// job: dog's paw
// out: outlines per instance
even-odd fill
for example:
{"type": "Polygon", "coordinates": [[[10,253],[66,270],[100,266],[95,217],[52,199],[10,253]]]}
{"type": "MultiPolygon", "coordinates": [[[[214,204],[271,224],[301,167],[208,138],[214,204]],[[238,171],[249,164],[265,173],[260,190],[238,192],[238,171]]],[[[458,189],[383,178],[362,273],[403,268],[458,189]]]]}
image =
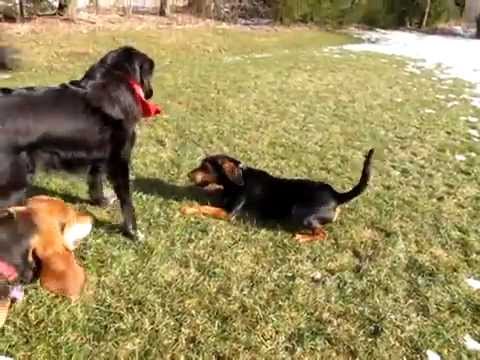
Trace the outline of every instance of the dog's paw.
{"type": "Polygon", "coordinates": [[[321,241],[326,239],[327,237],[327,232],[322,229],[320,230],[316,230],[315,233],[307,234],[305,234],[299,233],[295,235],[294,239],[301,244],[303,244],[315,241],[321,241]]]}
{"type": "Polygon", "coordinates": [[[138,231],[133,229],[132,227],[123,225],[125,226],[122,226],[122,235],[129,239],[135,241],[139,240],[138,233],[138,231]]]}
{"type": "Polygon", "coordinates": [[[183,206],[181,209],[181,213],[185,215],[193,215],[201,213],[198,207],[199,206],[190,206],[186,205],[188,206],[183,206]]]}

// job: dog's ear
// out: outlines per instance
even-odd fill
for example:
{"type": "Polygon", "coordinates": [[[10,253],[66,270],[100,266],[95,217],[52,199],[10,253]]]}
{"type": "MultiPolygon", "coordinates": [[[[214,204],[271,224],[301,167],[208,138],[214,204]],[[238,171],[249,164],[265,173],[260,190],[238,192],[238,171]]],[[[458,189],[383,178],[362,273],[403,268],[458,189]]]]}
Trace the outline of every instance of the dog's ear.
{"type": "Polygon", "coordinates": [[[135,66],[138,72],[138,76],[144,92],[145,97],[148,101],[153,95],[153,89],[151,84],[151,80],[155,66],[154,61],[146,55],[140,52],[137,56],[135,66]]]}
{"type": "Polygon", "coordinates": [[[243,173],[241,167],[237,164],[236,164],[232,161],[228,160],[224,160],[221,164],[225,174],[229,180],[230,180],[234,183],[239,186],[243,186],[244,184],[243,173]]]}
{"type": "Polygon", "coordinates": [[[87,100],[92,106],[100,109],[111,117],[118,120],[129,120],[133,121],[141,117],[139,109],[130,90],[128,88],[128,84],[126,81],[122,81],[115,79],[111,80],[103,81],[96,81],[89,84],[87,91],[87,100]]]}
{"type": "Polygon", "coordinates": [[[74,253],[64,247],[62,250],[50,255],[46,261],[42,261],[42,266],[40,274],[40,281],[43,288],[53,293],[67,297],[72,301],[77,300],[81,294],[86,282],[86,278],[84,269],[76,261],[74,253]]]}

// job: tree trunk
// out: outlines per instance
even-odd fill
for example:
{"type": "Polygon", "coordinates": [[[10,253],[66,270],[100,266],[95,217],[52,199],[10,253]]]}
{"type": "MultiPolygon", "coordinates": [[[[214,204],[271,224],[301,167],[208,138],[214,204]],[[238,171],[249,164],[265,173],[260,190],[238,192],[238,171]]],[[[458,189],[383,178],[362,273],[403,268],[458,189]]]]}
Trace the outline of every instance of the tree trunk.
{"type": "Polygon", "coordinates": [[[133,1],[131,0],[125,0],[124,3],[124,15],[128,17],[132,15],[133,5],[133,1]]]}
{"type": "Polygon", "coordinates": [[[424,16],[423,19],[421,27],[424,28],[426,27],[431,6],[431,0],[427,0],[427,3],[424,16]]]}
{"type": "Polygon", "coordinates": [[[68,18],[74,21],[76,18],[77,4],[77,0],[70,0],[68,5],[67,10],[68,18]]]}
{"type": "Polygon", "coordinates": [[[465,7],[463,15],[463,22],[467,25],[474,24],[477,16],[480,15],[480,0],[465,0],[465,7]]]}
{"type": "Polygon", "coordinates": [[[171,7],[170,0],[160,0],[159,15],[161,16],[165,16],[167,17],[171,15],[170,8],[171,7]]]}
{"type": "Polygon", "coordinates": [[[476,38],[479,39],[480,39],[480,14],[479,14],[476,19],[476,38]]]}
{"type": "Polygon", "coordinates": [[[57,15],[62,16],[64,16],[66,12],[67,8],[67,4],[65,0],[59,0],[58,6],[57,9],[57,15]]]}
{"type": "Polygon", "coordinates": [[[18,15],[19,13],[18,20],[21,22],[23,22],[25,18],[24,4],[24,0],[19,0],[18,6],[19,4],[18,15]]]}

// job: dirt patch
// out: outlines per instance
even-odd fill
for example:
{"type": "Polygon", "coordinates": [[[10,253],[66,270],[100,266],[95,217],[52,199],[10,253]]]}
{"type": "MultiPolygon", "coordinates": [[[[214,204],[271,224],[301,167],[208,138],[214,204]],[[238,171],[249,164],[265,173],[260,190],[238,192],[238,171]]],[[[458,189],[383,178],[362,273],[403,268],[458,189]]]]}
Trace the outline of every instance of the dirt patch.
{"type": "Polygon", "coordinates": [[[185,14],[179,14],[169,17],[163,17],[152,15],[132,15],[127,17],[119,14],[105,14],[79,13],[75,21],[55,16],[38,17],[24,23],[4,23],[0,24],[0,31],[5,34],[20,36],[31,33],[40,33],[56,31],[69,32],[87,32],[93,30],[105,30],[109,29],[114,30],[129,29],[164,28],[211,26],[217,24],[215,21],[192,16],[185,14]]]}
{"type": "Polygon", "coordinates": [[[39,34],[53,31],[64,32],[76,32],[85,33],[94,30],[120,30],[131,29],[135,30],[150,29],[167,29],[201,27],[207,27],[228,28],[249,31],[294,31],[300,29],[317,29],[319,28],[307,25],[283,26],[268,21],[250,22],[240,22],[235,24],[222,22],[191,15],[186,13],[180,13],[167,17],[152,15],[135,14],[128,17],[117,13],[104,13],[96,14],[92,11],[79,13],[74,21],[57,16],[45,16],[34,18],[23,23],[0,23],[0,30],[1,34],[20,36],[33,33],[39,34]]]}

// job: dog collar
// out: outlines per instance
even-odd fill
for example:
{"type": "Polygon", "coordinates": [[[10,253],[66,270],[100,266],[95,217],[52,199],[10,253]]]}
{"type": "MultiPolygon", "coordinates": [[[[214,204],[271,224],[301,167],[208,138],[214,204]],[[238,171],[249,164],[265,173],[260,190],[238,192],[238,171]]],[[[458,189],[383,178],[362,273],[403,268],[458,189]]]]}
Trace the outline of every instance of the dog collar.
{"type": "Polygon", "coordinates": [[[129,79],[129,83],[132,88],[134,92],[137,104],[141,107],[142,113],[142,117],[151,117],[162,113],[162,109],[157,105],[152,102],[146,100],[145,97],[144,92],[140,84],[136,81],[132,79],[129,79]]]}
{"type": "Polygon", "coordinates": [[[12,266],[6,262],[0,259],[0,278],[6,279],[8,281],[12,281],[16,279],[18,275],[16,269],[12,266]]]}

